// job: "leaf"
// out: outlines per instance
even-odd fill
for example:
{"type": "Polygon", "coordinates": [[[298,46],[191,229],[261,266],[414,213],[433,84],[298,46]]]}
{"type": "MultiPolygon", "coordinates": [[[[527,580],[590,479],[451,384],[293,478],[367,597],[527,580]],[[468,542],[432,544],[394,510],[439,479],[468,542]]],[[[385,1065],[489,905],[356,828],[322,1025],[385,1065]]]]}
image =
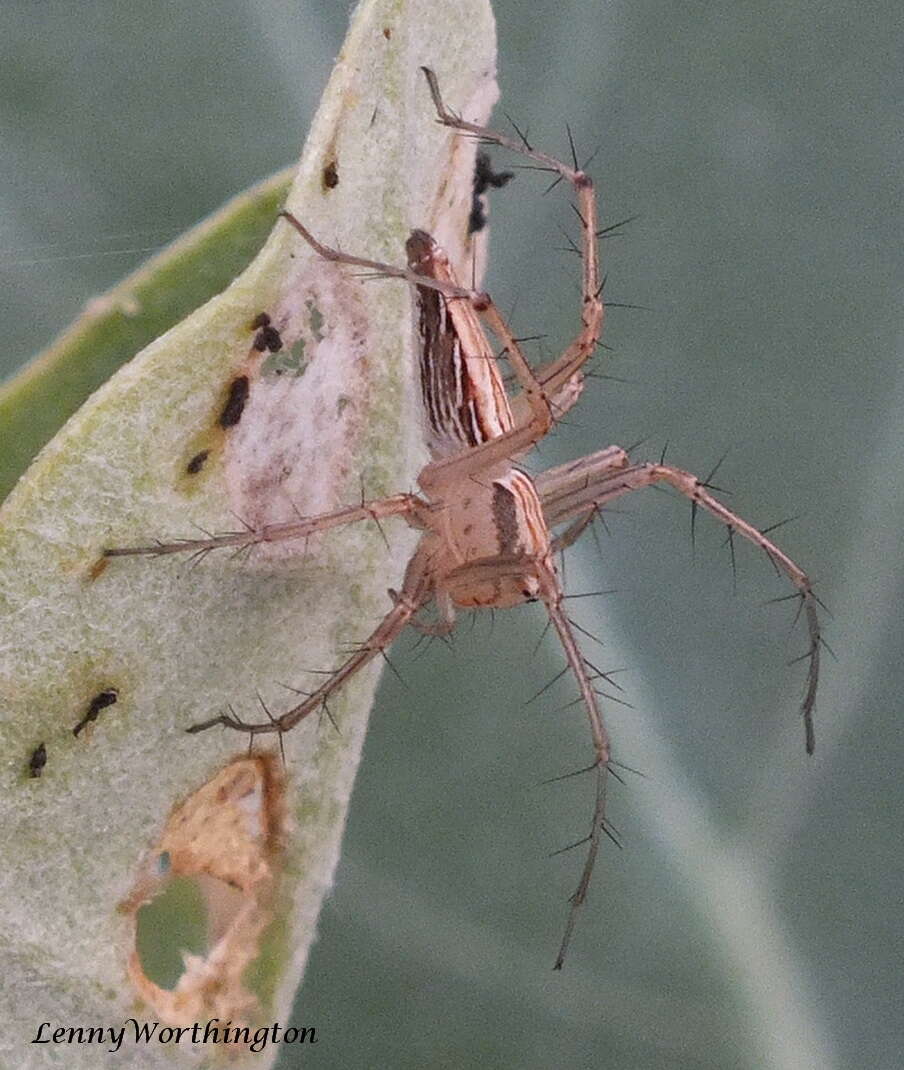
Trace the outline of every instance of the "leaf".
{"type": "MultiPolygon", "coordinates": [[[[101,560],[102,548],[236,526],[235,513],[258,522],[326,509],[410,487],[422,459],[413,381],[411,303],[404,284],[362,281],[316,259],[285,224],[278,222],[262,252],[227,289],[156,340],[91,397],[41,453],[0,511],[2,645],[0,687],[3,716],[3,1002],[4,1040],[21,1066],[42,1065],[55,1046],[31,1045],[41,1023],[118,1025],[129,1017],[184,1025],[214,1017],[287,1022],[289,1004],[307,958],[322,898],[330,887],[377,672],[361,672],[329,710],[338,727],[308,719],[286,738],[285,774],[271,736],[246,759],[244,737],[223,730],[187,736],[185,728],[230,706],[250,720],[293,703],[286,685],[303,689],[378,621],[408,556],[412,534],[387,526],[390,555],[379,532],[363,525],[285,552],[240,562],[222,554],[193,567],[181,558],[101,560]],[[189,945],[202,933],[174,992],[165,964],[181,947],[152,932],[167,910],[189,945]],[[262,353],[254,345],[260,313],[268,313],[284,344],[262,353]],[[143,948],[133,955],[137,924],[143,948]]],[[[460,259],[466,254],[474,145],[436,126],[419,65],[434,67],[448,100],[474,120],[485,117],[495,98],[493,22],[486,0],[468,0],[437,20],[433,5],[413,0],[366,0],[357,9],[296,175],[287,205],[324,240],[365,256],[397,262],[412,224],[436,229],[460,259]]],[[[168,255],[129,289],[141,316],[170,316],[187,272],[220,255],[215,241],[168,255]]],[[[129,325],[116,309],[65,338],[45,361],[68,374],[90,352],[96,371],[117,347],[115,332],[129,325]]],[[[212,1047],[189,1048],[186,1042],[141,1044],[129,1052],[131,1066],[207,1061],[212,1047]]],[[[46,379],[33,370],[6,390],[4,415],[40,398],[46,379]]],[[[241,241],[255,229],[238,204],[209,235],[241,241]]],[[[66,1046],[69,1066],[97,1066],[91,1043],[66,1046]]]]}
{"type": "Polygon", "coordinates": [[[4,450],[0,458],[0,500],[6,496],[33,458],[94,390],[101,386],[118,367],[187,314],[226,287],[262,245],[288,189],[292,173],[283,171],[235,198],[101,298],[90,302],[82,317],[14,379],[0,387],[0,425],[3,429],[4,450]]]}

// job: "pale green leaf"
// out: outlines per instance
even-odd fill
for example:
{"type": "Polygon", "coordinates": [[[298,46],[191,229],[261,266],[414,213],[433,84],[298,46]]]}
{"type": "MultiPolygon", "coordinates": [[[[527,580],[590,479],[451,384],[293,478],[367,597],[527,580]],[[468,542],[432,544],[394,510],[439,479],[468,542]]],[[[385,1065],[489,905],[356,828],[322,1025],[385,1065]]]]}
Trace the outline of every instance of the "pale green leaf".
{"type": "MultiPolygon", "coordinates": [[[[162,1014],[138,1001],[127,977],[139,876],[158,872],[165,888],[170,854],[153,852],[171,810],[210,780],[246,745],[244,737],[220,730],[192,736],[184,728],[231,705],[249,720],[263,716],[257,698],[279,712],[293,702],[284,685],[311,686],[312,672],[335,664],[345,643],[364,637],[387,607],[385,589],[398,581],[413,540],[409,532],[387,525],[391,553],[372,526],[356,528],[286,554],[239,561],[222,554],[193,567],[183,559],[118,559],[94,570],[103,547],[236,527],[235,512],[256,521],[321,511],[356,500],[409,488],[422,460],[414,387],[410,296],[403,283],[357,280],[318,261],[285,223],[278,223],[260,255],[225,291],[152,343],[87,401],[43,451],[6,501],[2,513],[0,694],[3,720],[3,1042],[21,1067],[52,1063],[56,1047],[30,1044],[38,1023],[114,1025],[129,1017],[156,1019],[162,1014]],[[282,327],[287,346],[264,361],[252,350],[252,320],[264,310],[282,327]],[[233,379],[246,371],[252,378],[251,397],[239,425],[225,431],[218,422],[233,379]],[[97,694],[115,688],[119,697],[76,737],[73,732],[97,694]],[[48,758],[40,776],[30,776],[29,759],[41,743],[48,758]]],[[[463,256],[474,146],[437,127],[419,65],[436,68],[448,100],[475,119],[486,115],[495,98],[494,22],[486,0],[467,0],[437,18],[435,5],[419,0],[367,0],[359,6],[313,127],[287,205],[324,240],[365,256],[401,262],[405,235],[414,224],[437,230],[463,256]],[[339,183],[324,183],[324,168],[334,160],[339,183]]],[[[246,977],[261,1000],[260,1021],[286,1020],[334,868],[377,672],[362,672],[330,709],[341,731],[311,718],[286,738],[288,816],[274,864],[280,879],[263,953],[246,977]]],[[[155,918],[171,908],[183,936],[156,941],[157,965],[143,946],[143,965],[165,987],[177,940],[204,953],[195,886],[180,900],[171,886],[155,918]]],[[[153,1044],[129,1047],[130,1066],[207,1061],[212,1048],[153,1044]]],[[[91,1044],[66,1047],[66,1065],[97,1067],[103,1048],[91,1044]]],[[[145,292],[138,286],[127,301],[113,315],[141,314],[145,292]]],[[[144,281],[151,288],[167,270],[178,286],[178,258],[144,281]]],[[[155,943],[144,914],[142,939],[155,943]]]]}

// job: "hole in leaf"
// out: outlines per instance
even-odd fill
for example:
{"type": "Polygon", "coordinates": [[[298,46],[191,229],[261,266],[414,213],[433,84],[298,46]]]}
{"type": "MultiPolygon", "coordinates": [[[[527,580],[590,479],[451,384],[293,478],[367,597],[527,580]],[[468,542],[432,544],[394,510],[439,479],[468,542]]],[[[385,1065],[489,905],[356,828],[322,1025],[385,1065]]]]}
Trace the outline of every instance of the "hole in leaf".
{"type": "Polygon", "coordinates": [[[184,952],[205,956],[208,948],[206,904],[198,880],[184,877],[172,879],[152,901],[139,908],[136,919],[136,950],[141,968],[148,980],[166,990],[174,989],[185,971],[184,952]]]}
{"type": "Polygon", "coordinates": [[[128,972],[140,995],[168,1025],[181,1025],[211,1017],[253,1020],[259,1005],[245,978],[261,955],[264,933],[273,926],[273,901],[281,869],[284,814],[282,770],[272,754],[231,760],[195,792],[173,808],[155,848],[142,862],[136,887],[123,909],[134,917],[135,939],[128,972]]]}

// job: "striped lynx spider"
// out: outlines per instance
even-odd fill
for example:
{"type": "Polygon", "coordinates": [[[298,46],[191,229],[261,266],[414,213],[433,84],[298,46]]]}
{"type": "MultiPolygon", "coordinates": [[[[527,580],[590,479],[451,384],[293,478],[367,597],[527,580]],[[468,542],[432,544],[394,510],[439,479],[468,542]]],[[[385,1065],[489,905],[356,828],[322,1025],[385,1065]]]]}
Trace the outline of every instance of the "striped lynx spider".
{"type": "Polygon", "coordinates": [[[554,555],[572,544],[609,502],[651,484],[667,483],[726,526],[730,540],[736,533],[760,548],[793,585],[809,630],[807,683],[801,708],[807,753],[814,748],[813,717],[821,643],[814,595],[807,575],[767,536],[727,508],[709,492],[707,481],[665,463],[636,463],[617,445],[531,477],[516,464],[576,402],[582,390],[584,367],[598,343],[604,320],[599,259],[597,205],[592,179],[581,170],[493,130],[463,120],[444,105],[434,73],[424,68],[440,124],[519,154],[573,187],[580,222],[582,264],[580,330],[559,357],[533,368],[490,296],[461,286],[444,252],[429,234],[415,229],[407,240],[407,269],[341,253],[320,243],[297,218],[286,212],[283,217],[322,258],[408,281],[415,287],[421,336],[420,383],[431,460],[418,476],[420,493],[404,493],[327,513],[210,538],[105,551],[110,556],[196,552],[301,538],[361,520],[400,517],[423,534],[398,592],[390,592],[392,606],[370,636],[311,694],[279,716],[260,723],[246,723],[227,712],[187,729],[197,733],[218,724],[253,736],[285,732],[324,707],[328,698],[361,668],[383,653],[408,624],[435,635],[452,630],[457,608],[505,608],[528,602],[542,601],[560,641],[588,719],[592,739],[595,794],[585,862],[571,904],[555,967],[562,967],[580,906],[585,900],[605,824],[605,802],[612,753],[594,682],[601,676],[584,658],[565,608],[554,555]],[[521,389],[509,397],[481,320],[496,337],[521,389]],[[417,616],[431,602],[437,619],[427,624],[417,616]]]}

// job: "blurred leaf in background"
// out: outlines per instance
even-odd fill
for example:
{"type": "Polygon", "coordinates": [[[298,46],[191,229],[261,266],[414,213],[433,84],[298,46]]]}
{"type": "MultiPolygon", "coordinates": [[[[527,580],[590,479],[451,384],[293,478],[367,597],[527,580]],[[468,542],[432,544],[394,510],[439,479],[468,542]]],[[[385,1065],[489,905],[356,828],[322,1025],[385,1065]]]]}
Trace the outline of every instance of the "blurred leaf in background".
{"type": "MultiPolygon", "coordinates": [[[[335,894],[328,902],[296,1016],[324,1030],[305,1066],[438,1066],[711,1068],[896,1067],[900,1061],[900,905],[902,884],[900,755],[902,454],[900,173],[898,7],[760,3],[719,7],[621,3],[496,0],[503,106],[540,146],[562,152],[568,121],[599,186],[606,223],[640,212],[627,233],[604,243],[608,298],[653,309],[610,311],[604,370],[623,381],[597,381],[539,461],[545,466],[608,444],[647,438],[651,455],[668,442],[674,462],[704,474],[730,449],[719,475],[738,511],[763,525],[800,514],[781,541],[812,573],[834,616],[827,635],[840,663],[827,665],[817,713],[817,755],[806,761],[796,711],[802,678],[783,664],[802,650],[786,608],[760,604],[783,591],[766,563],[739,550],[736,594],[721,531],[700,523],[693,553],[683,505],[653,493],[609,519],[600,557],[589,540],[565,571],[572,592],[618,587],[619,594],[579,619],[602,636],[601,668],[616,670],[634,708],[609,710],[619,758],[649,775],[617,791],[612,815],[626,848],[605,853],[564,974],[549,971],[578,861],[545,854],[582,834],[587,805],[583,785],[535,786],[581,763],[587,741],[567,688],[523,705],[560,667],[553,645],[534,653],[543,620],[526,609],[460,626],[452,651],[435,644],[421,657],[403,640],[393,658],[408,686],[386,677],[365,748],[335,894]]],[[[111,2],[46,8],[38,28],[28,5],[3,7],[3,333],[8,371],[48,342],[90,296],[103,291],[146,254],[108,254],[169,237],[292,157],[346,28],[342,6],[235,2],[129,8],[111,2]]],[[[491,288],[520,335],[547,334],[537,353],[561,345],[576,323],[576,269],[557,228],[574,226],[565,199],[522,171],[493,201],[491,288]]]]}

